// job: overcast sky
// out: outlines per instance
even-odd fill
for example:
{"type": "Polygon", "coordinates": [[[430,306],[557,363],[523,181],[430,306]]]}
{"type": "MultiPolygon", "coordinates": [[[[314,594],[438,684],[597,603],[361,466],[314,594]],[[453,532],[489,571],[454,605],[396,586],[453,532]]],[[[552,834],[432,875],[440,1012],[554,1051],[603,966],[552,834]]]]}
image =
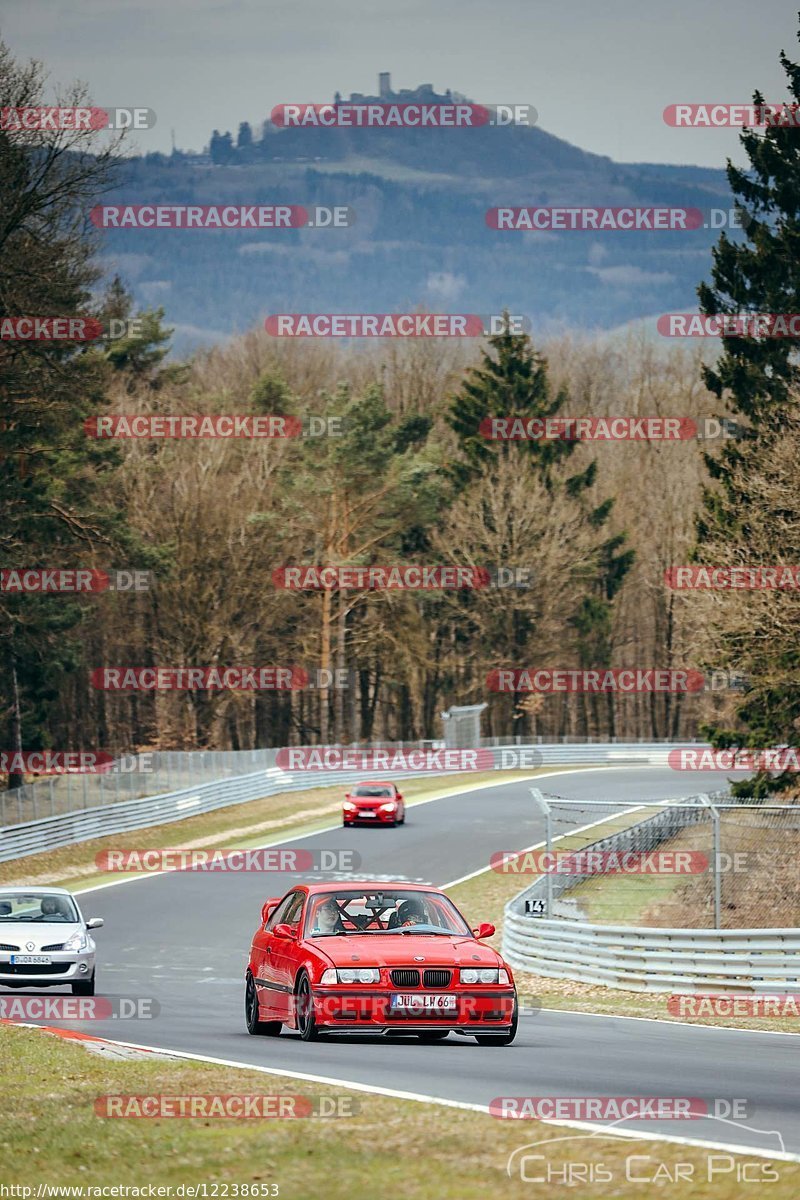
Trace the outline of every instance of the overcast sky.
{"type": "Polygon", "coordinates": [[[786,100],[785,82],[777,57],[781,48],[796,57],[797,5],[781,0],[563,0],[381,0],[31,0],[0,0],[0,34],[18,57],[43,59],[54,83],[85,80],[97,105],[145,106],[157,111],[157,127],[138,136],[138,149],[169,151],[172,128],[180,148],[201,149],[213,128],[235,132],[241,119],[259,123],[279,101],[329,101],[335,92],[376,92],[378,71],[390,71],[395,89],[429,81],[440,92],[449,87],[485,103],[530,103],[537,108],[541,127],[583,148],[618,160],[723,165],[726,156],[743,161],[734,130],[671,129],[662,122],[663,107],[674,102],[747,102],[757,86],[769,101],[786,100]]]}

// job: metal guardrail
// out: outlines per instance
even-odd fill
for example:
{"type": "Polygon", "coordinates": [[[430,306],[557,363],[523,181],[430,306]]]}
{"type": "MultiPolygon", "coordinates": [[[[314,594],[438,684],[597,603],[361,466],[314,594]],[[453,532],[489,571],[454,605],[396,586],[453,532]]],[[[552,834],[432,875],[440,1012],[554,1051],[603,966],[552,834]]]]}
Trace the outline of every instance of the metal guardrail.
{"type": "Polygon", "coordinates": [[[502,952],[512,967],[547,977],[567,979],[637,992],[701,991],[720,989],[729,992],[751,993],[800,990],[800,932],[797,928],[716,930],[577,925],[573,922],[521,916],[508,905],[506,909],[502,952]]]}
{"type": "MultiPolygon", "coordinates": [[[[502,951],[510,966],[544,976],[639,992],[724,990],[744,993],[800,991],[800,928],[712,929],[598,925],[551,917],[554,900],[590,877],[579,872],[567,874],[544,874],[505,905],[502,951]],[[545,907],[545,918],[526,911],[527,902],[534,900],[545,907]]],[[[690,824],[713,819],[714,811],[749,808],[747,802],[716,794],[712,804],[710,795],[659,802],[660,812],[581,848],[582,855],[593,851],[648,852],[690,824]]],[[[549,806],[538,789],[531,789],[535,799],[546,811],[549,806]]]]}
{"type": "MultiPolygon", "coordinates": [[[[137,797],[118,803],[94,806],[0,827],[0,862],[34,854],[77,842],[181,820],[189,816],[244,802],[268,797],[281,792],[357,782],[365,777],[398,777],[372,768],[367,771],[318,771],[286,772],[275,766],[231,778],[219,779],[153,796],[137,797]]],[[[641,743],[523,744],[511,742],[508,746],[491,747],[496,770],[563,765],[614,765],[637,764],[666,765],[669,752],[677,746],[693,743],[641,743]]],[[[403,772],[402,778],[432,776],[432,771],[403,772]]],[[[449,778],[444,774],[436,772],[437,778],[449,778]]]]}

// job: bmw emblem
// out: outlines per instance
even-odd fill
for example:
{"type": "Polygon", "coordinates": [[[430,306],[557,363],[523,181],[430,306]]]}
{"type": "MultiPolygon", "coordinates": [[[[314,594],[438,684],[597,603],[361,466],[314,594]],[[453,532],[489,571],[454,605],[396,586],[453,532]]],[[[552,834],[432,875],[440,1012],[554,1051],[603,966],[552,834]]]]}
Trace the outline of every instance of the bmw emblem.
{"type": "Polygon", "coordinates": [[[26,950],[31,951],[35,950],[35,943],[30,941],[26,943],[26,950]]]}
{"type": "Polygon", "coordinates": [[[413,961],[418,962],[424,962],[425,960],[424,956],[414,956],[413,961]]]}

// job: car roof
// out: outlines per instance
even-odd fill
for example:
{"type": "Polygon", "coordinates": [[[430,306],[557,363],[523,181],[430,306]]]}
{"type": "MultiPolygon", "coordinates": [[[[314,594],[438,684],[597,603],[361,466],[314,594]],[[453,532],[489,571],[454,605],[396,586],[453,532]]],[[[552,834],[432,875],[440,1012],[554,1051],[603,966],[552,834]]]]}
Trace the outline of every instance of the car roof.
{"type": "Polygon", "coordinates": [[[25,894],[42,893],[70,896],[73,894],[67,889],[58,887],[19,884],[0,887],[0,896],[5,895],[11,895],[21,893],[25,894]]]}
{"type": "Polygon", "coordinates": [[[432,885],[422,884],[405,881],[393,881],[381,880],[377,881],[363,880],[342,882],[333,880],[327,883],[319,882],[298,885],[295,890],[305,890],[310,896],[322,892],[350,890],[357,893],[367,890],[398,890],[421,891],[443,894],[440,889],[432,885]]]}
{"type": "Polygon", "coordinates": [[[376,786],[391,787],[397,787],[392,781],[382,780],[367,780],[365,781],[360,781],[352,785],[354,787],[361,787],[368,786],[372,787],[376,786]]]}

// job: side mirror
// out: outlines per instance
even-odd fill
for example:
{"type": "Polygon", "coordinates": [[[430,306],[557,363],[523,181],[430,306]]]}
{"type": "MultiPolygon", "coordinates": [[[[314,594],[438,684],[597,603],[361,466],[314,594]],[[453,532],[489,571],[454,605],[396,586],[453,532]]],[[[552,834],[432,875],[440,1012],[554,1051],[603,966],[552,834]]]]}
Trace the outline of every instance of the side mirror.
{"type": "Polygon", "coordinates": [[[496,930],[495,926],[490,923],[481,923],[478,928],[472,930],[477,939],[482,939],[489,938],[495,934],[496,930]]]}
{"type": "Polygon", "coordinates": [[[87,930],[97,929],[103,927],[104,923],[104,918],[94,917],[87,920],[86,925],[87,930]]]}
{"type": "Polygon", "coordinates": [[[395,797],[396,800],[401,801],[403,800],[403,796],[398,792],[395,797]]]}
{"type": "Polygon", "coordinates": [[[279,902],[281,898],[271,898],[265,902],[261,909],[262,925],[265,924],[274,909],[279,902]]]}
{"type": "Polygon", "coordinates": [[[295,931],[289,924],[283,923],[279,923],[272,931],[273,936],[280,939],[289,940],[295,940],[296,936],[295,931]]]}

